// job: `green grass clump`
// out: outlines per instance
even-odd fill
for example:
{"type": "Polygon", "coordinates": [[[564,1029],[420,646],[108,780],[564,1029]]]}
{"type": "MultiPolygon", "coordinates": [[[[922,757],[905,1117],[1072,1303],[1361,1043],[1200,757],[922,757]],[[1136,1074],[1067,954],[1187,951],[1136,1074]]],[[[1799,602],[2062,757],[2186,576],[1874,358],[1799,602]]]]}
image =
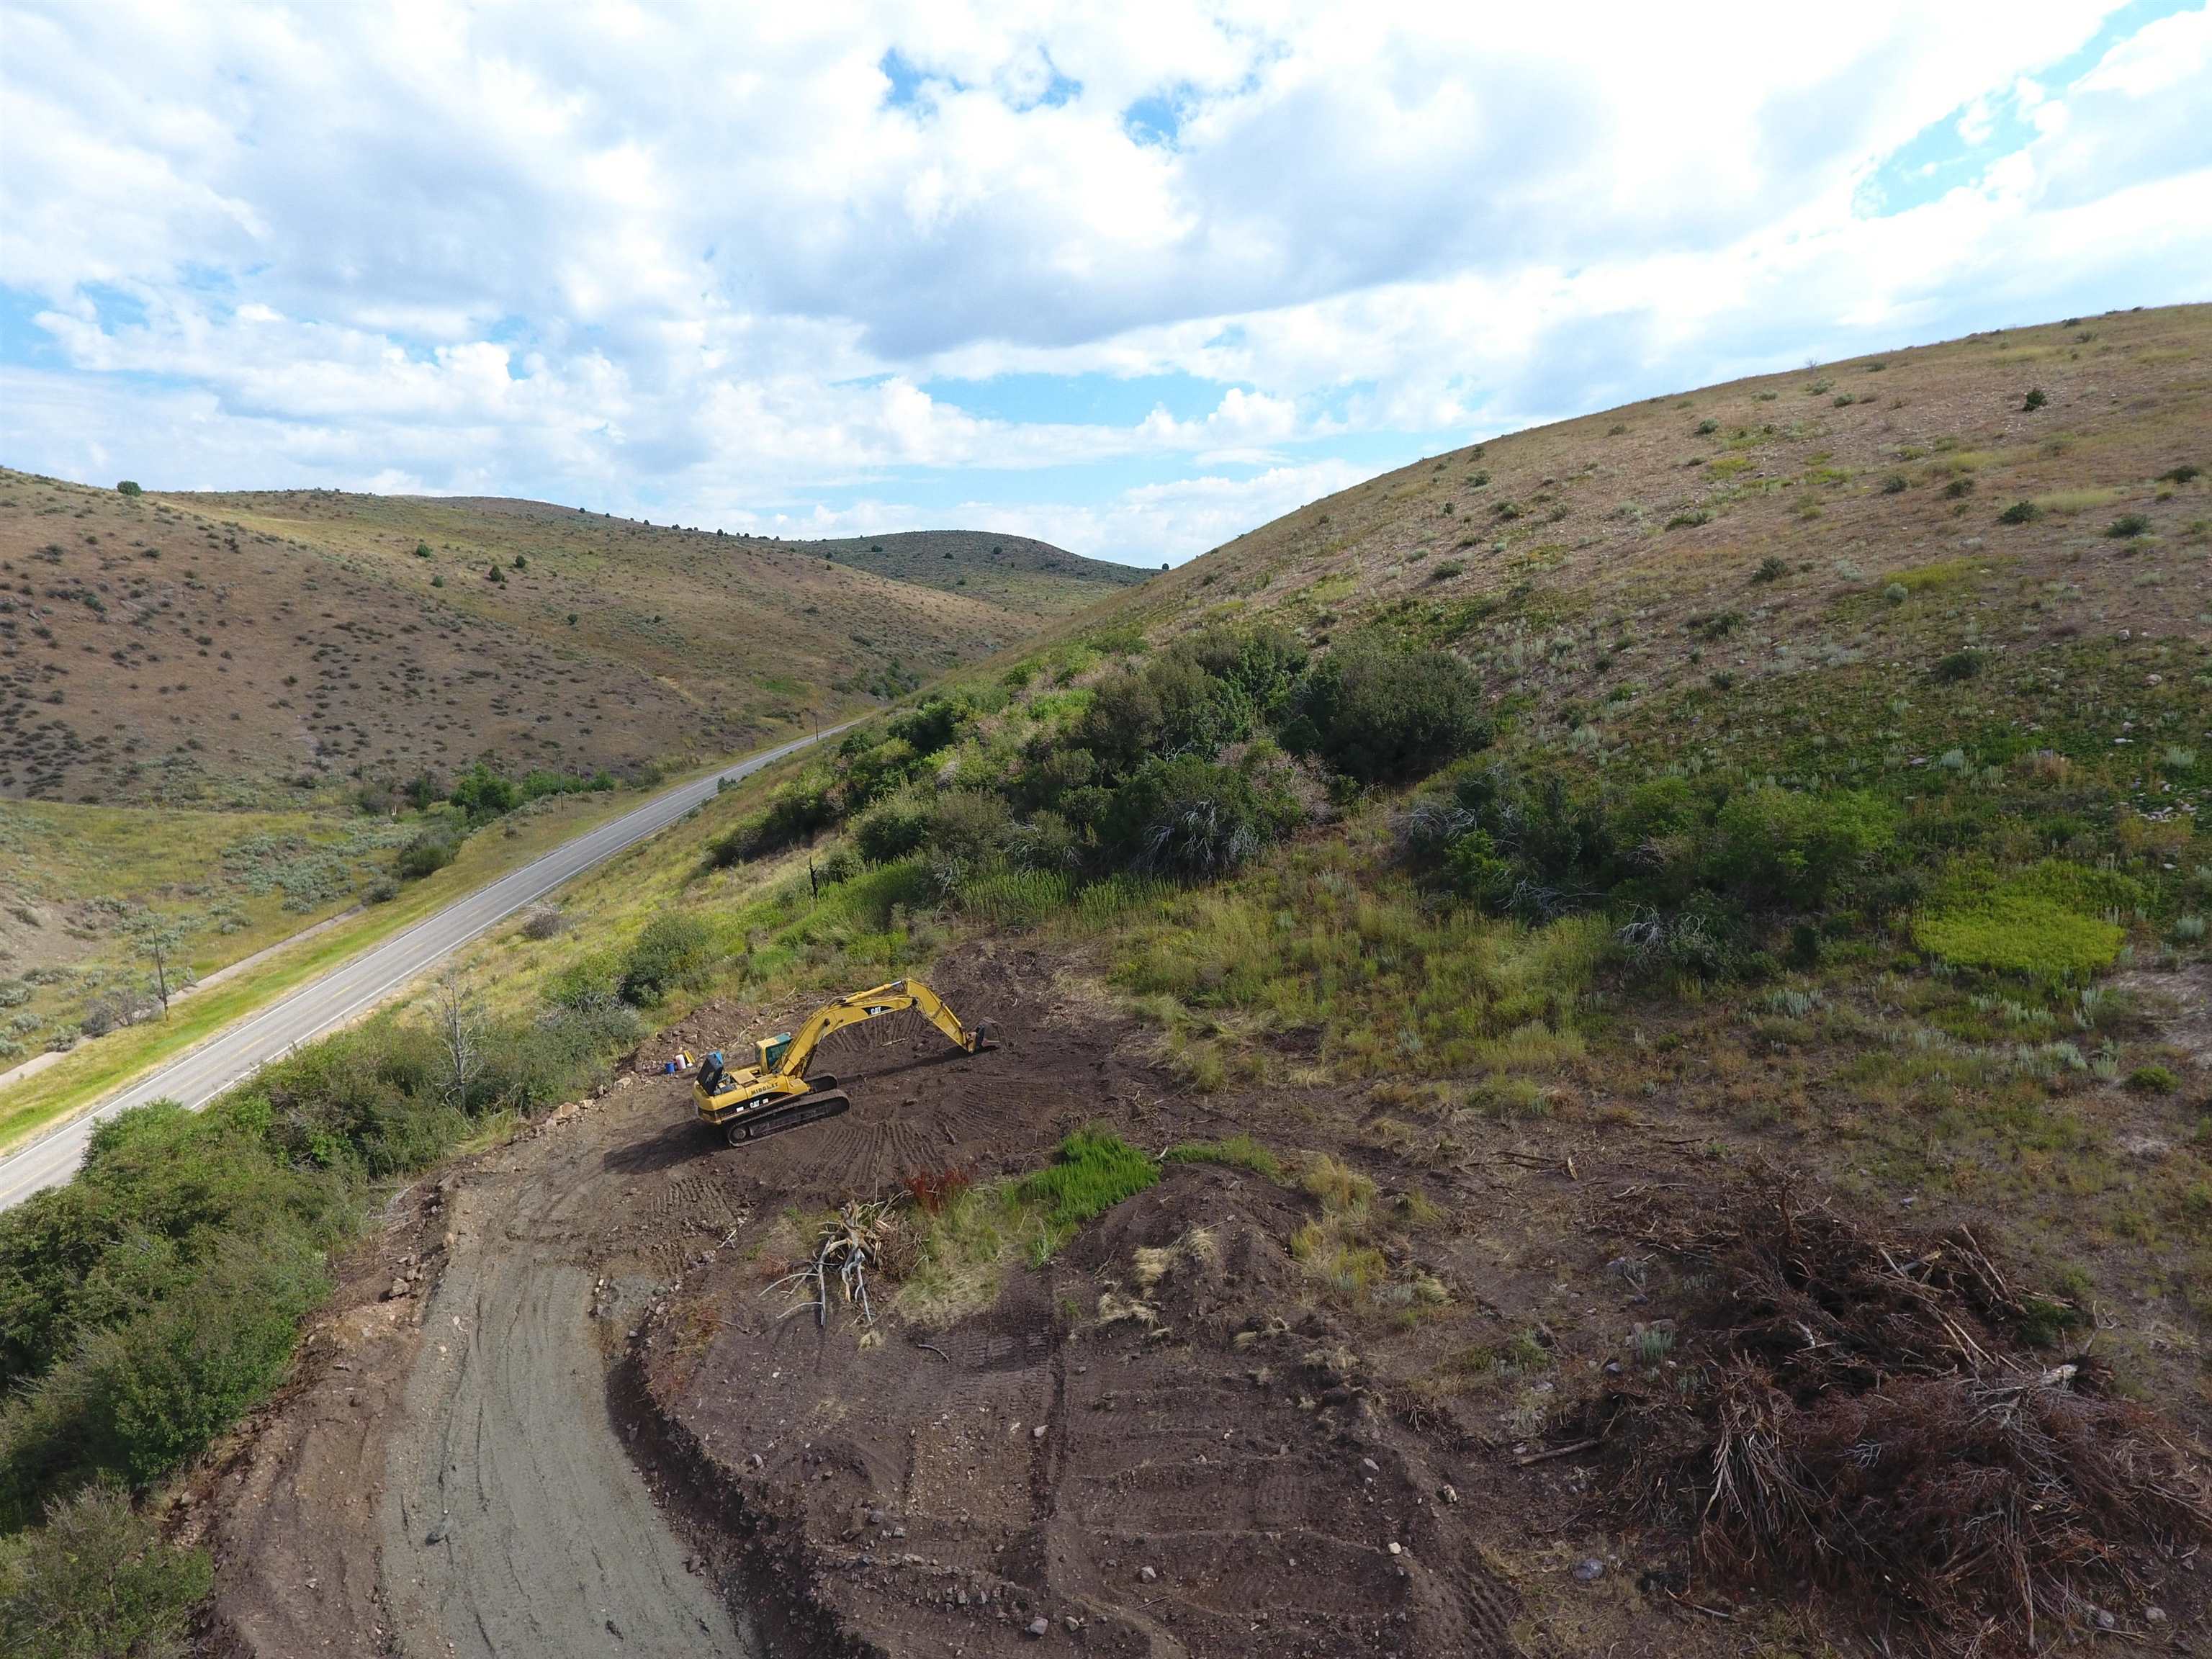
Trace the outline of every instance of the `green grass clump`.
{"type": "Polygon", "coordinates": [[[1240,1133],[1218,1140],[1182,1143],[1170,1148],[1164,1155],[1164,1161],[1219,1164],[1245,1169],[1271,1180],[1280,1180],[1283,1168],[1278,1158],[1248,1134],[1240,1133]]]}
{"type": "Polygon", "coordinates": [[[990,872],[967,884],[959,893],[960,904],[966,912],[998,927],[1010,929],[1033,927],[1068,904],[1072,888],[1067,878],[1057,872],[1030,870],[1005,870],[990,872]]]}
{"type": "MultiPolygon", "coordinates": [[[[1917,593],[1947,586],[1967,579],[1976,573],[1978,567],[1972,560],[1954,559],[1936,562],[1893,573],[1887,580],[1891,585],[1902,586],[1910,593],[1917,593]]],[[[2024,522],[2008,519],[2008,522],[2024,522]]]]}
{"type": "Polygon", "coordinates": [[[1053,1164],[1017,1182],[1012,1191],[1018,1201],[1040,1206],[1047,1229],[1060,1239],[1121,1201],[1154,1185],[1160,1178],[1159,1166],[1153,1159],[1110,1131],[1091,1128],[1079,1131],[1061,1141],[1053,1164]]]}
{"type": "Polygon", "coordinates": [[[2013,885],[1999,888],[1968,902],[1922,913],[1911,924],[1911,938],[1924,951],[1955,965],[2021,974],[2034,979],[2057,981],[2086,979],[2112,964],[2125,935],[2118,925],[2069,908],[2050,899],[2013,885]]]}

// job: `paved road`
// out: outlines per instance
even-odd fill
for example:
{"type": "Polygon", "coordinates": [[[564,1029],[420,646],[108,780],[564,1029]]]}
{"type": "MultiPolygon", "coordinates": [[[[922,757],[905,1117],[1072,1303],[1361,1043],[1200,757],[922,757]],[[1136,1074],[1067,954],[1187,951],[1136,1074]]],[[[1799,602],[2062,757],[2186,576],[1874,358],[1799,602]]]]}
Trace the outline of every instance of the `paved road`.
{"type": "Polygon", "coordinates": [[[95,1124],[129,1108],[166,1097],[196,1109],[269,1060],[360,1014],[424,972],[448,952],[628,846],[668,826],[715,793],[722,780],[741,778],[815,740],[810,737],[763,751],[711,776],[675,787],[621,817],[584,834],[370,949],[240,1022],[88,1112],[63,1124],[0,1162],[0,1210],[11,1206],[37,1191],[68,1180],[78,1166],[95,1124]]]}

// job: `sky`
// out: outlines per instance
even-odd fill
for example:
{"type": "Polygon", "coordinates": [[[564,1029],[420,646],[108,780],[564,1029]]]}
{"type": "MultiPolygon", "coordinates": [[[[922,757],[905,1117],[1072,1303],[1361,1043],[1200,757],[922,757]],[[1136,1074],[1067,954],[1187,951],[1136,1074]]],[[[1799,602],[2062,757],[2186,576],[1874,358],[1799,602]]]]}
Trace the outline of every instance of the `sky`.
{"type": "Polygon", "coordinates": [[[1744,374],[2111,308],[2212,299],[2212,10],[2175,3],[1862,2],[1846,8],[1239,3],[523,4],[0,3],[0,464],[98,484],[523,495],[683,526],[806,537],[950,526],[1023,533],[1129,564],[1176,563],[1363,477],[1500,432],[1744,374]]]}

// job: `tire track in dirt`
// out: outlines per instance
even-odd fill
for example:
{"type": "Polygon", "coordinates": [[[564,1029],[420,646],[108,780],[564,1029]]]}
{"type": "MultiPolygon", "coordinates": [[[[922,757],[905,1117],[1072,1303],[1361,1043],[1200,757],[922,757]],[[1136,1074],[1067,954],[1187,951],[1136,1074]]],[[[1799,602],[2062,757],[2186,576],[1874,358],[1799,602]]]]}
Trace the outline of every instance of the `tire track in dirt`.
{"type": "MultiPolygon", "coordinates": [[[[750,1659],[760,1652],[657,1510],[612,1421],[606,1395],[610,1357],[597,1339],[594,1266],[610,1221],[637,1215],[637,1184],[606,1163],[607,1127],[586,1121],[512,1149],[462,1191],[455,1205],[454,1246],[424,1318],[423,1341],[389,1440],[380,1525],[383,1600],[403,1655],[711,1656],[750,1659]]],[[[598,1116],[635,1120],[635,1111],[611,1106],[598,1116]]],[[[635,1297],[651,1294],[648,1282],[632,1278],[635,1297]]]]}

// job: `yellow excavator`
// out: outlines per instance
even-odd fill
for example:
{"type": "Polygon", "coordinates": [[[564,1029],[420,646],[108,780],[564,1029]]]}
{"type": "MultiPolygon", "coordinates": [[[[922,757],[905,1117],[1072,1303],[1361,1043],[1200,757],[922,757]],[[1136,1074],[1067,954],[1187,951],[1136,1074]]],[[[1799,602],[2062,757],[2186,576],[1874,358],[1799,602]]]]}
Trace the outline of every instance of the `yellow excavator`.
{"type": "Polygon", "coordinates": [[[963,1052],[977,1053],[997,1046],[988,1021],[971,1027],[963,1023],[935,992],[918,980],[903,979],[838,998],[814,1012],[795,1031],[754,1040],[754,1063],[732,1070],[719,1050],[706,1056],[693,1090],[700,1121],[721,1131],[732,1146],[845,1113],[851,1103],[832,1076],[807,1077],[806,1071],[822,1042],[832,1033],[863,1021],[910,1010],[918,1012],[963,1052]]]}

